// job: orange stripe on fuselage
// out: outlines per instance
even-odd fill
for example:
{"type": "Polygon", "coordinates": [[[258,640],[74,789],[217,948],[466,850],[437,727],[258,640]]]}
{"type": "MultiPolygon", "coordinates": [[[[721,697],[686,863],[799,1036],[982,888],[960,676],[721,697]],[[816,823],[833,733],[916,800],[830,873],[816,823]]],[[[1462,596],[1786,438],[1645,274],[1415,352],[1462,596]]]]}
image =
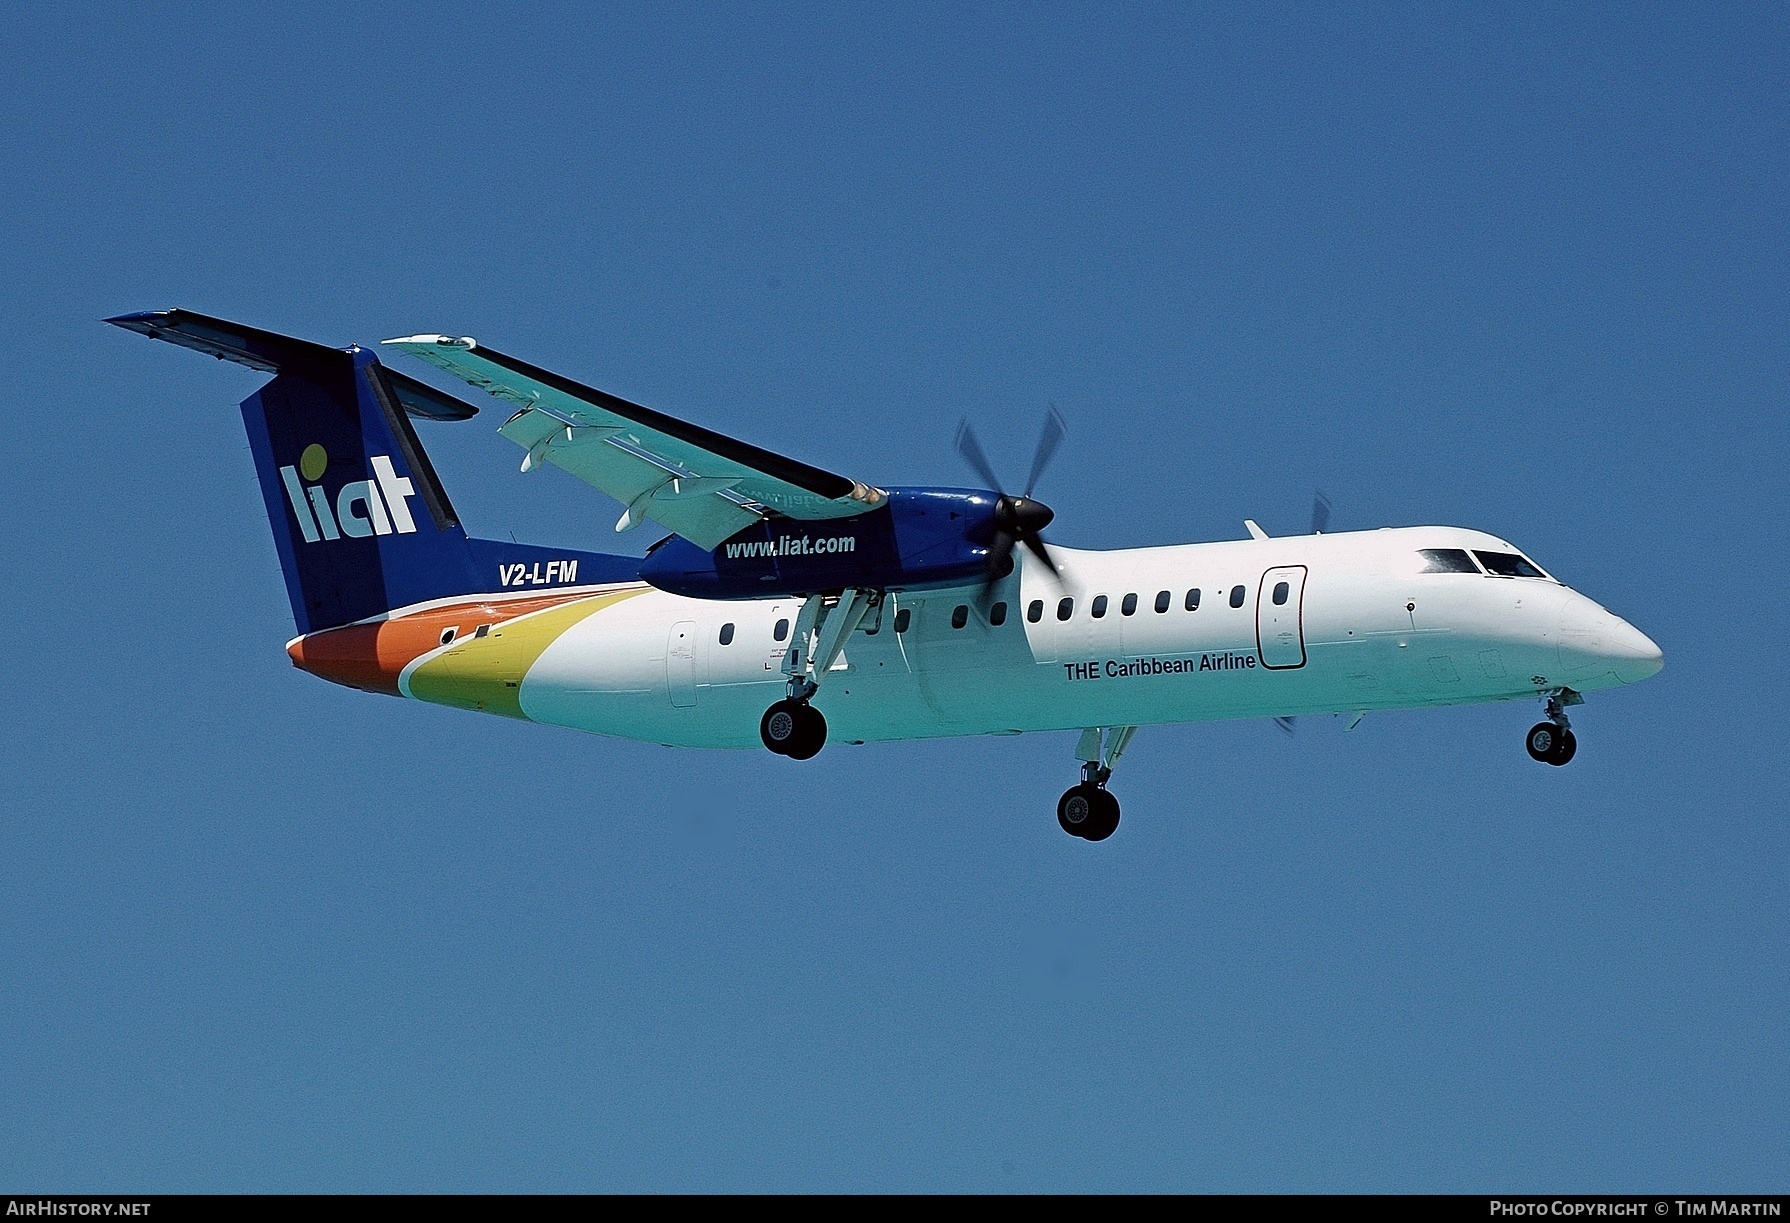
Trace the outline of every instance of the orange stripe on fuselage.
{"type": "Polygon", "coordinates": [[[591,590],[506,600],[475,600],[374,622],[319,631],[293,641],[287,651],[295,666],[328,681],[376,693],[400,696],[398,681],[402,670],[420,656],[441,646],[443,634],[451,627],[457,639],[471,636],[480,625],[496,625],[526,614],[591,597],[591,590]]]}

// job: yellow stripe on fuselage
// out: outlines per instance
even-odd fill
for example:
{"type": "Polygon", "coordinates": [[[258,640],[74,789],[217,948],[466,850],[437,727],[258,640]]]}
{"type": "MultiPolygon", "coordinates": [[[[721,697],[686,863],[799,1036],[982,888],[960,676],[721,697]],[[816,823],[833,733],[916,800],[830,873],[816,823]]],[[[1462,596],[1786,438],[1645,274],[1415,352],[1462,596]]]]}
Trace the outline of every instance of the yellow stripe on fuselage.
{"type": "Polygon", "coordinates": [[[493,626],[484,637],[470,636],[414,667],[405,684],[407,695],[426,702],[526,719],[519,702],[520,685],[529,669],[559,636],[591,615],[646,591],[636,588],[585,598],[493,626]]]}

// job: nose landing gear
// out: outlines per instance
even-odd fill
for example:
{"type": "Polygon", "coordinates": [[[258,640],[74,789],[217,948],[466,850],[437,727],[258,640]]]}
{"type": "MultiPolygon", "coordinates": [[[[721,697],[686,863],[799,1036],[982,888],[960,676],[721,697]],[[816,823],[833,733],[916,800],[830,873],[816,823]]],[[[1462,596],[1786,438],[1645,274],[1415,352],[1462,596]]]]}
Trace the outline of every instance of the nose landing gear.
{"type": "Polygon", "coordinates": [[[1576,752],[1576,739],[1570,730],[1549,722],[1535,724],[1528,733],[1526,745],[1529,754],[1536,761],[1558,766],[1566,764],[1576,752]]]}
{"type": "Polygon", "coordinates": [[[1576,755],[1576,739],[1571,730],[1565,710],[1565,706],[1582,703],[1582,697],[1569,689],[1562,689],[1547,698],[1546,708],[1547,720],[1537,724],[1530,729],[1526,738],[1526,750],[1535,761],[1562,767],[1576,755]]]}

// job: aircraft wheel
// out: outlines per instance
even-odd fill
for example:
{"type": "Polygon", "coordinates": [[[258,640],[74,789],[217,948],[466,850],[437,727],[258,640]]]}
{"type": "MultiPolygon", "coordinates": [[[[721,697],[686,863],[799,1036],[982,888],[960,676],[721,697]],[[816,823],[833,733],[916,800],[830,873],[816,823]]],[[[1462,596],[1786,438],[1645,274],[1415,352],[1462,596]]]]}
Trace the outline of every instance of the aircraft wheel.
{"type": "Polygon", "coordinates": [[[790,754],[790,746],[799,740],[800,733],[802,704],[786,699],[775,703],[767,709],[760,722],[761,738],[766,747],[774,753],[784,755],[790,754]]]}
{"type": "Polygon", "coordinates": [[[1570,730],[1563,728],[1552,722],[1541,722],[1531,728],[1527,735],[1526,746],[1528,753],[1536,761],[1553,765],[1562,765],[1572,758],[1576,750],[1576,740],[1570,730]]]}
{"type": "Polygon", "coordinates": [[[1558,766],[1564,765],[1572,759],[1576,752],[1576,738],[1570,729],[1560,731],[1558,743],[1555,752],[1550,758],[1548,763],[1558,766]]]}
{"type": "Polygon", "coordinates": [[[1088,841],[1101,841],[1111,836],[1118,826],[1120,819],[1120,806],[1116,798],[1108,791],[1102,789],[1097,791],[1094,812],[1082,835],[1088,841]]]}
{"type": "Polygon", "coordinates": [[[1084,837],[1084,830],[1095,816],[1098,788],[1088,783],[1082,783],[1068,789],[1060,798],[1057,809],[1059,823],[1063,830],[1073,836],[1084,837]]]}
{"type": "Polygon", "coordinates": [[[827,735],[826,721],[820,711],[805,703],[796,703],[797,729],[794,737],[784,749],[784,753],[792,759],[803,760],[811,758],[821,750],[825,743],[827,735]]]}
{"type": "Polygon", "coordinates": [[[1116,798],[1104,789],[1091,783],[1083,782],[1069,789],[1059,799],[1057,813],[1060,826],[1071,835],[1091,841],[1099,841],[1111,836],[1119,823],[1120,809],[1116,798]]]}

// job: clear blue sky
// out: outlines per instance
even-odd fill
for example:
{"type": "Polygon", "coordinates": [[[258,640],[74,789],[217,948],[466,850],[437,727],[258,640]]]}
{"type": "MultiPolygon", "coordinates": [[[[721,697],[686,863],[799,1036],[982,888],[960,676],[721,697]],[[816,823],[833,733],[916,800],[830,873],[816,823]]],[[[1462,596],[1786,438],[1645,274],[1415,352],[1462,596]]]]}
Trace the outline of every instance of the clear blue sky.
{"type": "MultiPolygon", "coordinates": [[[[1782,5],[887,7],[356,5],[304,8],[23,5],[0,33],[0,315],[11,350],[0,486],[5,734],[0,737],[0,1190],[1785,1190],[1790,1179],[1790,835],[1785,828],[1786,404],[1790,399],[1790,22],[1782,5]],[[357,694],[295,672],[280,649],[292,628],[236,408],[258,377],[100,325],[102,316],[178,305],[341,345],[436,329],[465,335],[709,426],[881,484],[966,482],[950,438],[965,413],[1016,480],[1050,401],[1073,431],[1042,489],[1065,545],[1110,547],[1303,530],[1314,487],[1335,501],[1334,528],[1444,522],[1497,532],[1661,642],[1666,671],[1576,710],[1579,758],[1556,771],[1526,758],[1527,703],[1307,722],[1290,738],[1267,722],[1145,729],[1114,779],[1126,822],[1101,846],[1063,836],[1051,808],[1075,774],[1071,734],[830,749],[804,766],[764,754],[679,752],[357,694]]],[[[541,542],[610,547],[616,506],[556,470],[523,479],[497,415],[423,433],[469,527],[541,542]]]]}

